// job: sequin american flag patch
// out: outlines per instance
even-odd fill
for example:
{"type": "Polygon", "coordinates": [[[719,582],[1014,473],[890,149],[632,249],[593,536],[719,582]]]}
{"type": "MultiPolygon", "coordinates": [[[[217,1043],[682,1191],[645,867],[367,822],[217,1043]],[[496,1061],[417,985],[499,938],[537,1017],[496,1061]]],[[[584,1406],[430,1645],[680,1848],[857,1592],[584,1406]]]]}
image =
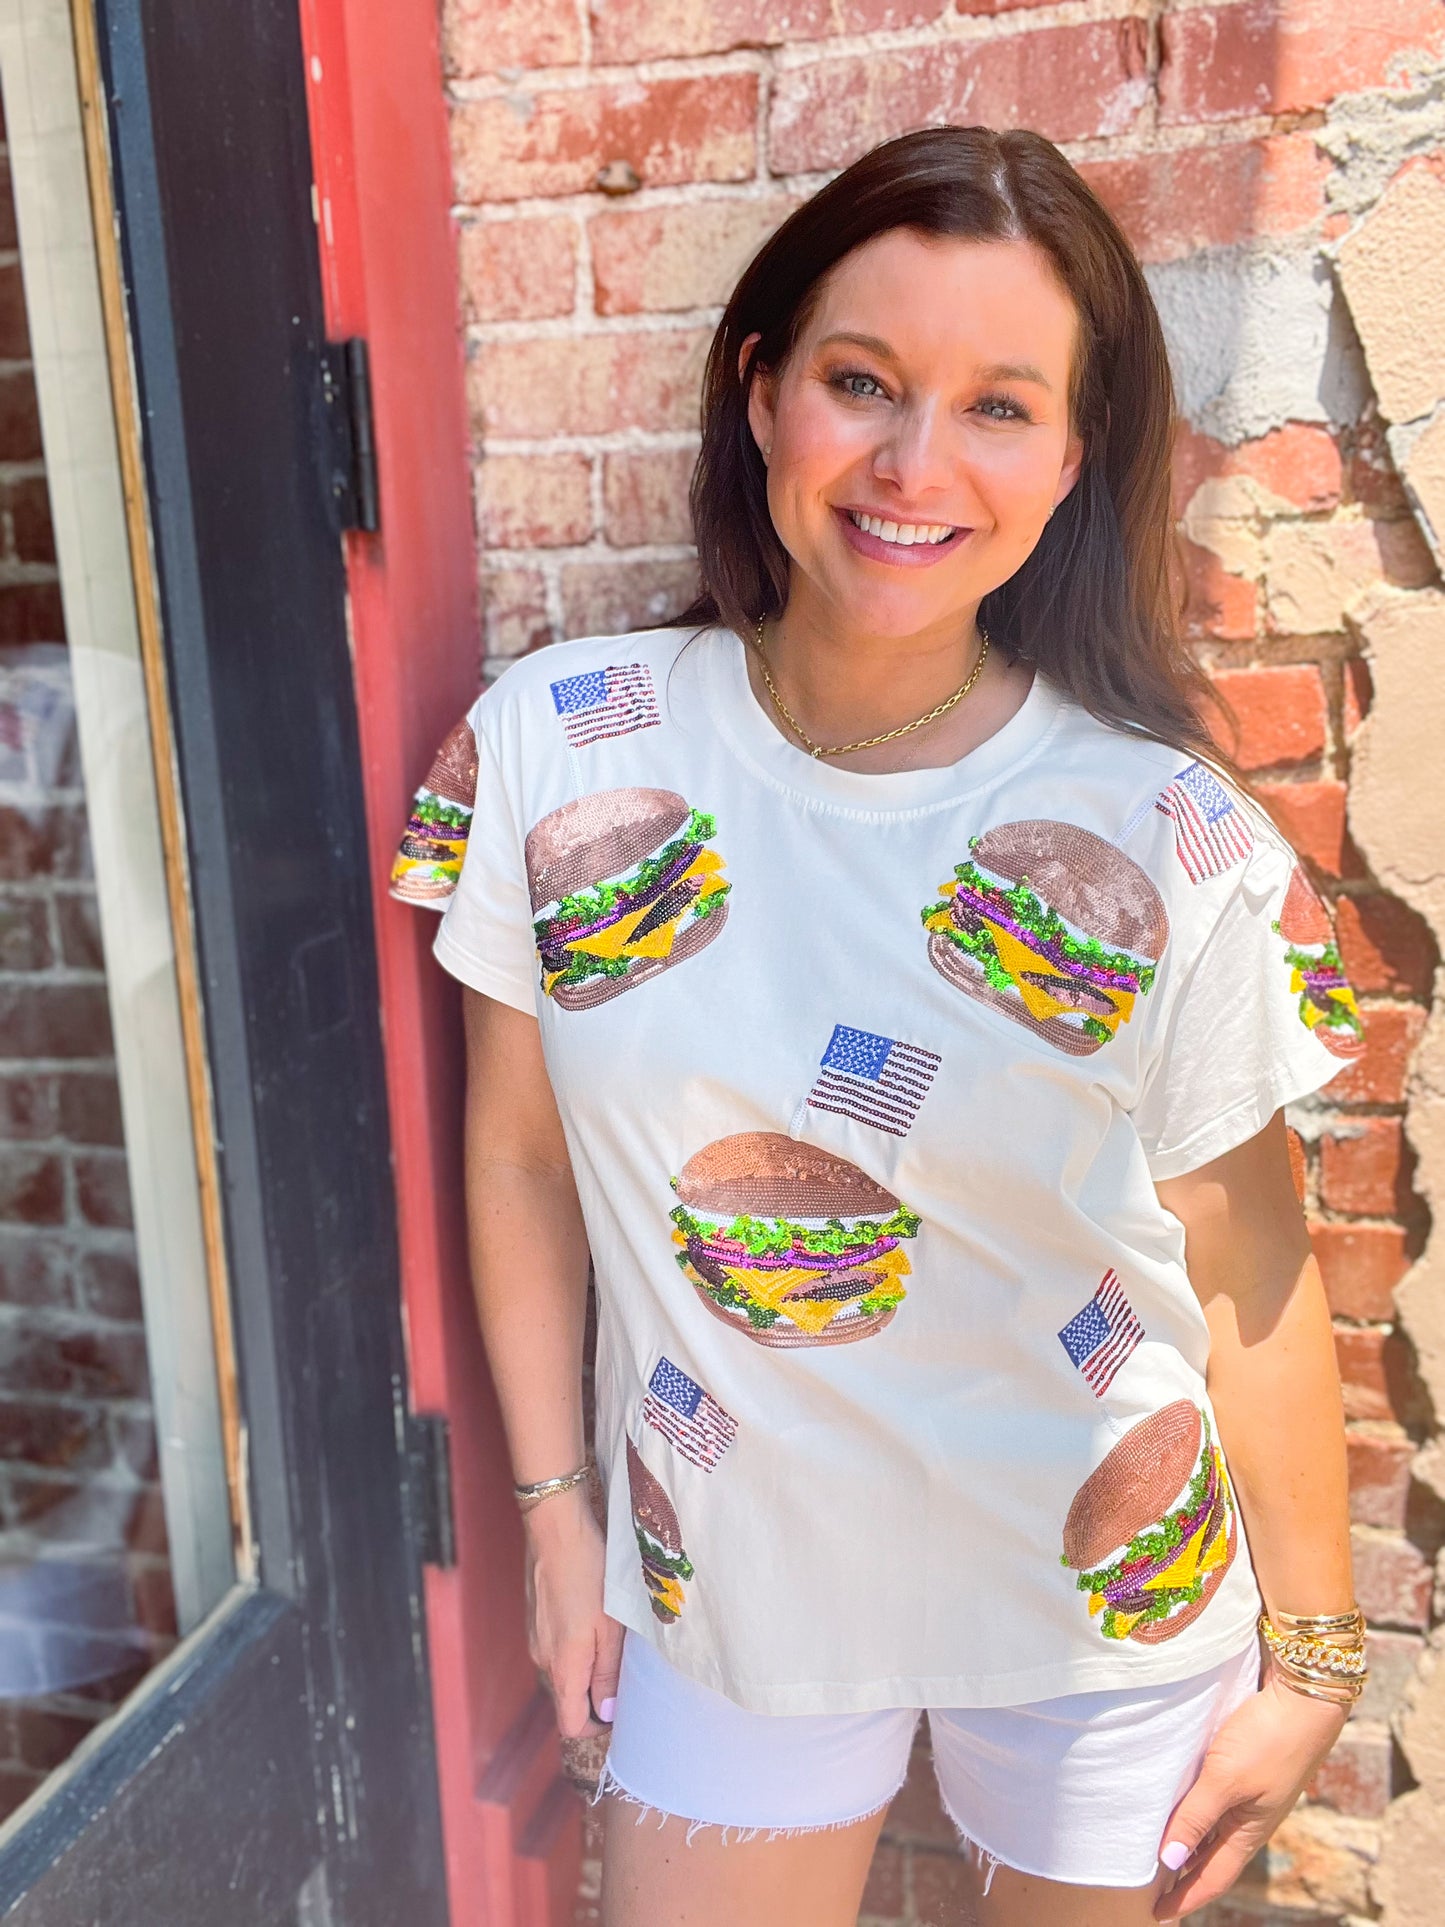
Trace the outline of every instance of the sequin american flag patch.
{"type": "Polygon", "coordinates": [[[942,1061],[937,1053],[886,1036],[837,1024],[820,1062],[820,1069],[807,1099],[808,1107],[836,1114],[900,1137],[905,1136],[914,1122],[942,1061]]]}
{"type": "Polygon", "coordinates": [[[627,663],[564,678],[550,685],[554,705],[570,747],[581,748],[608,738],[622,736],[660,723],[660,719],[651,671],[646,663],[627,663]]]}
{"type": "Polygon", "coordinates": [[[712,1472],[736,1436],[737,1422],[692,1377],[665,1357],[660,1358],[651,1376],[641,1411],[645,1421],[659,1431],[683,1456],[706,1471],[712,1472]]]}
{"type": "Polygon", "coordinates": [[[1067,1354],[1096,1396],[1101,1398],[1143,1337],[1143,1329],[1112,1268],[1106,1272],[1091,1300],[1057,1333],[1067,1354]]]}
{"type": "Polygon", "coordinates": [[[1195,885],[1223,873],[1248,856],[1253,846],[1253,834],[1247,819],[1221,782],[1197,760],[1180,771],[1157,797],[1155,807],[1173,821],[1177,856],[1195,885]]]}

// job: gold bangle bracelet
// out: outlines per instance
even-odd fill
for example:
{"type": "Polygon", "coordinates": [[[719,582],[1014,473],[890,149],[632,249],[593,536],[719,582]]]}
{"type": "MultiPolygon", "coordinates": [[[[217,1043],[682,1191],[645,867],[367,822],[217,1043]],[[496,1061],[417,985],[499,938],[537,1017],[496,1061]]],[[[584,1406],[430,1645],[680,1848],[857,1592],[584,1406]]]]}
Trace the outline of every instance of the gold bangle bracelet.
{"type": "Polygon", "coordinates": [[[582,1465],[566,1475],[528,1484],[513,1484],[514,1497],[519,1501],[539,1500],[572,1488],[584,1480],[592,1468],[592,1462],[589,1457],[582,1465]]]}
{"type": "Polygon", "coordinates": [[[1265,1615],[1270,1624],[1280,1633],[1322,1638],[1352,1635],[1362,1640],[1367,1629],[1365,1619],[1357,1606],[1346,1612],[1326,1615],[1294,1615],[1279,1609],[1265,1615]]]}
{"type": "Polygon", "coordinates": [[[1351,1706],[1360,1698],[1364,1687],[1363,1679],[1344,1684],[1327,1684],[1306,1680],[1290,1673],[1283,1668],[1276,1666],[1274,1675],[1284,1687],[1301,1695],[1327,1701],[1336,1705],[1351,1706]]]}

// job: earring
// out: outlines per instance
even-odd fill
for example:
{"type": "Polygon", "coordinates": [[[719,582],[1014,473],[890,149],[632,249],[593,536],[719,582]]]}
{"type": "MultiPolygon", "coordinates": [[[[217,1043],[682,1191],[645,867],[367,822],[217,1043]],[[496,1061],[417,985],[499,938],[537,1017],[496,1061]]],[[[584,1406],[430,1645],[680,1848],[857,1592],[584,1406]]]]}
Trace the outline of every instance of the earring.
{"type": "Polygon", "coordinates": [[[762,453],[763,459],[765,463],[770,459],[772,445],[771,442],[764,446],[762,453]]]}

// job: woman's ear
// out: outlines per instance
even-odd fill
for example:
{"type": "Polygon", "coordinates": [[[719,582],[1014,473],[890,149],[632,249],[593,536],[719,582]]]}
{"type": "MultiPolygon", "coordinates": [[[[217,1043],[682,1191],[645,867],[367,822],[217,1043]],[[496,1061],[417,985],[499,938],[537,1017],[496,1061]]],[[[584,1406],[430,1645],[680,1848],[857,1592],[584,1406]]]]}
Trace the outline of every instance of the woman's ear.
{"type": "Polygon", "coordinates": [[[756,332],[746,337],[740,347],[738,366],[739,379],[746,387],[749,425],[765,464],[770,454],[773,435],[775,384],[770,372],[753,366],[753,352],[762,335],[756,332]]]}
{"type": "Polygon", "coordinates": [[[1059,506],[1076,485],[1082,470],[1085,452],[1084,440],[1076,432],[1069,436],[1064,459],[1053,500],[1051,512],[1059,506]]]}

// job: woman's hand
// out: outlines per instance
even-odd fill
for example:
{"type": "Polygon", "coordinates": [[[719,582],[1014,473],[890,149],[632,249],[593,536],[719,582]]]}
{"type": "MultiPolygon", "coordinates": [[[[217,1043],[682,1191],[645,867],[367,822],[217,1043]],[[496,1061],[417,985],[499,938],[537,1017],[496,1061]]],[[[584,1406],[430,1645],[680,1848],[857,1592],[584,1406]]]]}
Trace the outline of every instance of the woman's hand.
{"type": "Polygon", "coordinates": [[[559,1734],[569,1739],[599,1732],[609,1723],[619,1675],[624,1626],[603,1613],[605,1542],[582,1485],[533,1505],[524,1515],[527,1549],[526,1578],[529,1652],[554,1698],[559,1734]]]}
{"type": "Polygon", "coordinates": [[[1161,1861],[1169,1867],[1171,1844],[1187,1848],[1190,1856],[1175,1887],[1156,1902],[1155,1919],[1168,1922],[1191,1914],[1225,1892],[1296,1801],[1300,1792],[1339,1736],[1348,1709],[1295,1692],[1279,1683],[1270,1667],[1259,1692],[1231,1714],[1215,1736],[1196,1782],[1174,1810],[1161,1843],[1161,1861]]]}

